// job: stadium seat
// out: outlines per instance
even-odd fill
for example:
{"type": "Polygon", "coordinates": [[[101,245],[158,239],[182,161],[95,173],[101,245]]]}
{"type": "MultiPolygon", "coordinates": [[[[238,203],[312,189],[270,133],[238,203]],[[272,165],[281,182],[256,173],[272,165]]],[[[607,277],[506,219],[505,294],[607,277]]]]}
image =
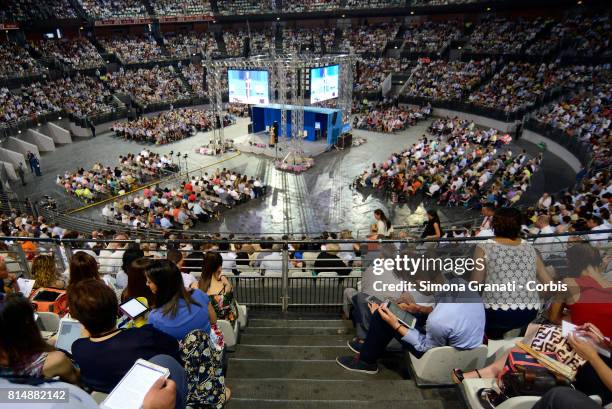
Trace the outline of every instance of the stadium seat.
{"type": "Polygon", "coordinates": [[[303,255],[303,259],[306,270],[315,268],[314,267],[314,263],[319,254],[319,252],[304,252],[303,255]]]}
{"type": "Polygon", "coordinates": [[[248,311],[246,306],[245,305],[241,305],[237,303],[238,313],[239,311],[238,320],[240,328],[241,329],[247,328],[246,327],[248,320],[248,311]]]}
{"type": "Polygon", "coordinates": [[[311,272],[309,271],[294,271],[290,273],[290,278],[312,278],[313,276],[311,272]]]}
{"type": "Polygon", "coordinates": [[[487,345],[481,345],[473,350],[458,350],[452,347],[448,346],[434,348],[429,350],[419,359],[410,353],[410,364],[416,382],[418,386],[437,386],[452,385],[451,373],[452,369],[457,368],[468,371],[484,367],[486,362],[487,354],[487,345]]]}
{"type": "Polygon", "coordinates": [[[317,277],[322,278],[334,278],[338,277],[338,273],[336,272],[322,272],[318,274],[317,277]]]}
{"type": "Polygon", "coordinates": [[[488,340],[487,349],[487,358],[486,365],[489,365],[504,355],[507,351],[515,346],[517,342],[523,340],[522,336],[510,339],[494,340],[488,340]]]}
{"type": "Polygon", "coordinates": [[[239,328],[239,324],[237,320],[233,326],[230,322],[226,320],[218,320],[217,325],[223,334],[223,336],[226,348],[232,350],[238,342],[239,328]]]}

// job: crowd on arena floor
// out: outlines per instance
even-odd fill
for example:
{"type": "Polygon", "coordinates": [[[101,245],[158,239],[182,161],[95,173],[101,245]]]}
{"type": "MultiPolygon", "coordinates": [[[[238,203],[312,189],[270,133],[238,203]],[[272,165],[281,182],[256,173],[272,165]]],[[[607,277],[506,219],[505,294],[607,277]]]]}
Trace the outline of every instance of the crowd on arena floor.
{"type": "Polygon", "coordinates": [[[421,108],[417,107],[405,107],[387,103],[378,103],[372,102],[354,104],[353,109],[354,118],[353,119],[353,128],[386,133],[391,133],[403,130],[415,125],[419,121],[427,118],[432,114],[431,106],[428,105],[421,108]]]}
{"type": "MultiPolygon", "coordinates": [[[[211,111],[207,111],[188,108],[183,108],[159,113],[152,116],[144,116],[132,121],[126,121],[116,122],[111,128],[117,135],[127,140],[131,140],[159,145],[165,144],[183,139],[192,136],[201,131],[206,132],[212,130],[215,126],[215,120],[211,111]]],[[[225,128],[235,122],[234,118],[227,114],[223,119],[225,128]]]]}
{"type": "Polygon", "coordinates": [[[453,118],[445,118],[434,121],[429,129],[431,138],[424,137],[402,152],[392,154],[387,161],[380,164],[374,164],[356,179],[359,186],[369,187],[397,195],[395,200],[406,200],[410,196],[421,192],[437,200],[438,206],[457,206],[462,205],[469,208],[478,208],[485,203],[495,203],[499,206],[515,205],[530,185],[530,178],[539,169],[542,156],[530,159],[526,153],[515,154],[510,150],[502,151],[502,147],[512,138],[494,129],[485,130],[477,128],[474,122],[453,118]]]}
{"type": "Polygon", "coordinates": [[[495,71],[497,62],[486,59],[487,60],[465,62],[461,61],[453,61],[437,60],[424,62],[420,62],[411,72],[410,80],[403,90],[403,94],[411,96],[422,97],[443,101],[446,100],[460,100],[467,96],[474,86],[481,82],[487,75],[495,71]]]}
{"type": "Polygon", "coordinates": [[[158,185],[152,188],[146,188],[141,195],[123,199],[111,204],[106,205],[102,211],[102,215],[107,219],[135,228],[150,228],[188,230],[199,222],[207,222],[217,217],[222,207],[232,207],[260,197],[265,193],[265,187],[259,178],[251,177],[224,168],[215,170],[212,174],[206,172],[201,176],[193,176],[177,185],[162,187],[158,185]]]}
{"type": "Polygon", "coordinates": [[[151,69],[125,70],[122,68],[118,71],[108,75],[108,81],[111,87],[118,92],[126,94],[130,94],[139,102],[145,104],[164,102],[171,102],[191,98],[192,95],[180,78],[176,75],[174,67],[170,66],[162,67],[156,66],[151,69]]]}
{"type": "Polygon", "coordinates": [[[56,184],[64,188],[65,192],[87,202],[92,202],[113,196],[123,194],[144,183],[178,170],[178,166],[172,162],[172,158],[144,149],[137,154],[120,155],[116,167],[105,166],[98,162],[93,165],[88,171],[84,167],[74,171],[67,171],[62,175],[57,175],[56,184]]]}

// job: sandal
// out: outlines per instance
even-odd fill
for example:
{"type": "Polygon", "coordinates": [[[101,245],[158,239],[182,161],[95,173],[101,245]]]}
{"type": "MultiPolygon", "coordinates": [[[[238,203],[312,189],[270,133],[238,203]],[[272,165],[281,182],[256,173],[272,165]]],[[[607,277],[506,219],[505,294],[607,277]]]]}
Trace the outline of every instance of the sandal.
{"type": "MultiPolygon", "coordinates": [[[[451,378],[454,384],[461,384],[465,378],[464,373],[461,369],[456,368],[452,370],[451,374],[451,378]]],[[[477,369],[474,370],[478,376],[478,378],[483,378],[477,369]]]]}
{"type": "Polygon", "coordinates": [[[482,388],[477,391],[477,396],[482,408],[487,409],[493,409],[504,401],[505,397],[500,393],[496,390],[492,388],[482,388]]]}

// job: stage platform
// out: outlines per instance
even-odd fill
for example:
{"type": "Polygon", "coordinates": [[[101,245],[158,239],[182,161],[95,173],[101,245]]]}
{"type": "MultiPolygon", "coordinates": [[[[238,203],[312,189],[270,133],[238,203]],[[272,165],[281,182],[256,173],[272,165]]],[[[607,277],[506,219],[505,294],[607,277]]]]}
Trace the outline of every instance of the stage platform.
{"type": "MultiPolygon", "coordinates": [[[[234,138],[234,146],[242,152],[258,154],[266,156],[273,159],[276,157],[276,148],[268,146],[269,138],[269,134],[266,131],[262,132],[250,134],[237,137],[234,138]]],[[[325,140],[309,141],[304,139],[303,144],[305,155],[313,158],[325,152],[329,148],[325,140]]],[[[291,142],[287,140],[287,143],[279,142],[278,147],[279,147],[278,156],[280,159],[284,158],[287,152],[279,150],[284,146],[288,146],[291,142]]]]}

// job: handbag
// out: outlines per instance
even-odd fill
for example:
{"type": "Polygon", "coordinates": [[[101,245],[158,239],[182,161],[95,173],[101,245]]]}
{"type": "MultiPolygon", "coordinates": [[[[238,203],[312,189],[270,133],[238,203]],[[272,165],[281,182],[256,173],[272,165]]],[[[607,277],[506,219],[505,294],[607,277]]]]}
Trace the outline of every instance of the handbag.
{"type": "MultiPolygon", "coordinates": [[[[569,379],[561,375],[551,371],[541,364],[532,356],[520,348],[514,348],[510,352],[503,370],[498,379],[498,385],[502,393],[507,399],[516,396],[541,396],[554,387],[559,386],[571,386],[569,379]]],[[[544,354],[553,359],[557,360],[555,352],[545,352],[544,354]]]]}

